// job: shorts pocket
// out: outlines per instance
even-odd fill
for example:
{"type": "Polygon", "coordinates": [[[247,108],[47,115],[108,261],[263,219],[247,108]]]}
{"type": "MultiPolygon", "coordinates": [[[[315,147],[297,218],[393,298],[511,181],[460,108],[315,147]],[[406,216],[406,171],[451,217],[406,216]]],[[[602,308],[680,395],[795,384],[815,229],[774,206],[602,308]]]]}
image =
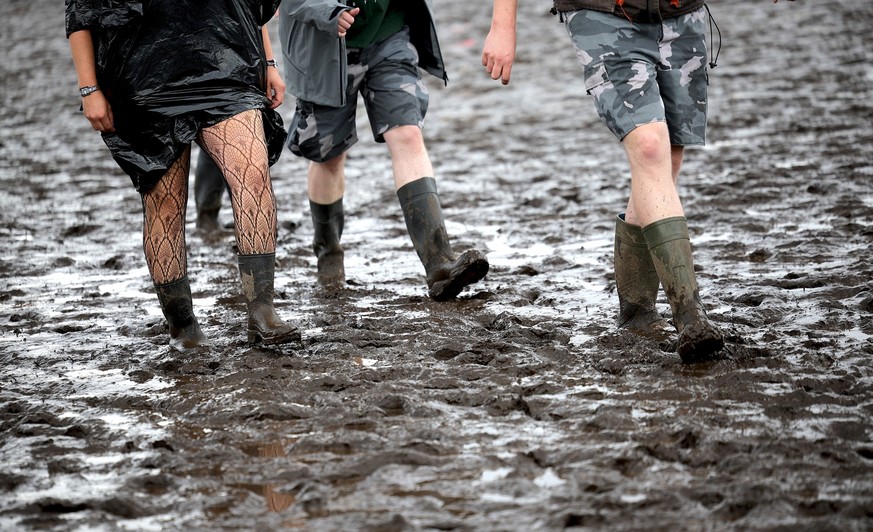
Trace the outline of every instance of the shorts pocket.
{"type": "Polygon", "coordinates": [[[594,90],[610,81],[607,72],[605,64],[603,62],[599,62],[587,66],[584,70],[584,84],[587,94],[591,95],[594,90]]]}

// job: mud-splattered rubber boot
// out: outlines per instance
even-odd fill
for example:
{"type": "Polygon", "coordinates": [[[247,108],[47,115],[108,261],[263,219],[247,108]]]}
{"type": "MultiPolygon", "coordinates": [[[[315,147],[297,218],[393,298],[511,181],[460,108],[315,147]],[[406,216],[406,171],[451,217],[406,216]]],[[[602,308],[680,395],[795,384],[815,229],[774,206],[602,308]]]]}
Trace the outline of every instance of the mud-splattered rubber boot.
{"type": "Polygon", "coordinates": [[[186,276],[179,280],[164,284],[154,284],[155,290],[161,305],[162,311],[168,323],[170,336],[170,347],[178,351],[183,352],[202,346],[207,345],[207,340],[200,328],[193,310],[193,306],[189,280],[186,276]]]}
{"type": "Polygon", "coordinates": [[[274,292],[275,254],[238,255],[238,261],[243,289],[248,308],[248,318],[247,339],[250,344],[261,343],[267,345],[291,343],[300,343],[301,335],[297,328],[284,322],[277,314],[274,307],[274,292]]]}
{"type": "Polygon", "coordinates": [[[660,282],[641,228],[626,222],[623,213],[616,217],[614,248],[614,273],[619,302],[617,325],[639,335],[661,343],[668,343],[672,335],[672,330],[669,324],[656,310],[656,301],[660,282]]]}
{"type": "Polygon", "coordinates": [[[699,296],[698,287],[694,270],[686,217],[669,217],[645,226],[642,231],[648,245],[652,259],[670,305],[675,327],[679,333],[677,352],[684,363],[696,363],[713,359],[718,351],[724,347],[724,339],[718,328],[708,320],[699,296]]]}
{"type": "Polygon", "coordinates": [[[403,185],[397,192],[409,233],[416,251],[425,268],[429,296],[436,301],[444,301],[454,298],[467,286],[484,278],[489,269],[489,264],[484,255],[476,250],[468,250],[459,257],[454,254],[451,248],[437,191],[435,179],[429,177],[425,177],[403,185]]]}
{"type": "Polygon", "coordinates": [[[201,150],[194,174],[194,188],[195,202],[197,210],[196,227],[201,234],[208,237],[216,237],[231,234],[221,226],[218,215],[222,204],[222,196],[226,186],[222,172],[212,159],[205,151],[201,150]]]}
{"type": "Polygon", "coordinates": [[[334,203],[327,205],[316,203],[310,200],[310,211],[314,229],[313,250],[317,258],[317,278],[320,285],[327,290],[336,290],[342,288],[345,284],[344,261],[344,251],[340,243],[344,225],[344,217],[343,200],[341,198],[334,203]]]}

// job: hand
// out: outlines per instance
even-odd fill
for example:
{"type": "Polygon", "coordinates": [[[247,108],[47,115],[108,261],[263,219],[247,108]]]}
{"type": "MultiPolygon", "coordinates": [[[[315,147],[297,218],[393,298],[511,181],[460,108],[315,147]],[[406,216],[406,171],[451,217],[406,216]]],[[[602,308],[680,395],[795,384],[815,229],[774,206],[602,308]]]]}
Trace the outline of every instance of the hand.
{"type": "Polygon", "coordinates": [[[510,80],[512,65],[515,59],[516,43],[516,36],[514,30],[504,30],[492,29],[487,36],[484,45],[482,57],[482,64],[490,75],[493,80],[500,79],[503,85],[507,85],[510,80]]]}
{"type": "Polygon", "coordinates": [[[268,67],[267,69],[266,86],[267,84],[266,93],[267,97],[270,101],[269,108],[274,109],[278,107],[283,103],[286,89],[286,86],[277,68],[273,67],[268,67]]]}
{"type": "Polygon", "coordinates": [[[353,24],[355,20],[355,16],[359,15],[360,8],[356,7],[350,10],[344,11],[340,15],[338,22],[338,36],[344,38],[348,30],[353,24]]]}
{"type": "Polygon", "coordinates": [[[83,113],[91,124],[94,130],[104,133],[115,132],[112,108],[102,91],[98,90],[82,98],[83,113]]]}

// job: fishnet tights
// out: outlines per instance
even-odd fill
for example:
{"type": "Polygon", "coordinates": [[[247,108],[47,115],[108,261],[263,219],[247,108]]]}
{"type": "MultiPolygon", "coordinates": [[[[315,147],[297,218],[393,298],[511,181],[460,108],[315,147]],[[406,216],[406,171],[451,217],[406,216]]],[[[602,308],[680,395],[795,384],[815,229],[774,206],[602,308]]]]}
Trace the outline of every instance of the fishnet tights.
{"type": "Polygon", "coordinates": [[[188,192],[188,178],[190,163],[190,148],[189,146],[158,182],[152,190],[142,195],[144,217],[143,234],[143,245],[145,256],[153,281],[157,284],[163,284],[180,279],[186,275],[186,260],[184,227],[188,192]]]}
{"type": "Polygon", "coordinates": [[[199,144],[212,158],[222,171],[228,184],[235,222],[237,244],[240,255],[275,253],[277,234],[277,217],[275,199],[270,179],[267,146],[264,138],[263,119],[260,110],[251,110],[239,114],[214,126],[201,130],[199,144]]]}
{"type": "MultiPolygon", "coordinates": [[[[277,233],[277,219],[275,201],[270,181],[267,149],[263,134],[262,116],[260,110],[249,110],[201,131],[198,143],[212,158],[222,171],[228,184],[234,216],[237,246],[240,254],[258,254],[275,252],[277,233]]],[[[188,192],[188,178],[190,166],[190,146],[171,167],[152,190],[142,195],[144,214],[144,252],[152,279],[157,285],[179,280],[186,275],[185,220],[188,192]]]]}

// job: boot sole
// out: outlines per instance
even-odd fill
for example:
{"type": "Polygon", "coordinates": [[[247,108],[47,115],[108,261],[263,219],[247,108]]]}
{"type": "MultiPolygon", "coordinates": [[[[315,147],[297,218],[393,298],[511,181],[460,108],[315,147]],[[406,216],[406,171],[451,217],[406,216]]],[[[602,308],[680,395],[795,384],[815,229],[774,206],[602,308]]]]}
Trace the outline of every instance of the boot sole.
{"type": "Polygon", "coordinates": [[[459,263],[450,273],[449,278],[443,281],[439,281],[429,288],[429,296],[436,301],[445,301],[455,298],[465,287],[478,281],[485,277],[489,270],[489,263],[479,251],[475,250],[469,250],[461,255],[457,262],[459,263]]]}
{"type": "Polygon", "coordinates": [[[292,343],[301,343],[302,339],[300,331],[294,328],[284,333],[268,337],[263,335],[260,331],[254,330],[248,330],[248,343],[252,345],[258,344],[263,345],[274,345],[292,343]]]}

